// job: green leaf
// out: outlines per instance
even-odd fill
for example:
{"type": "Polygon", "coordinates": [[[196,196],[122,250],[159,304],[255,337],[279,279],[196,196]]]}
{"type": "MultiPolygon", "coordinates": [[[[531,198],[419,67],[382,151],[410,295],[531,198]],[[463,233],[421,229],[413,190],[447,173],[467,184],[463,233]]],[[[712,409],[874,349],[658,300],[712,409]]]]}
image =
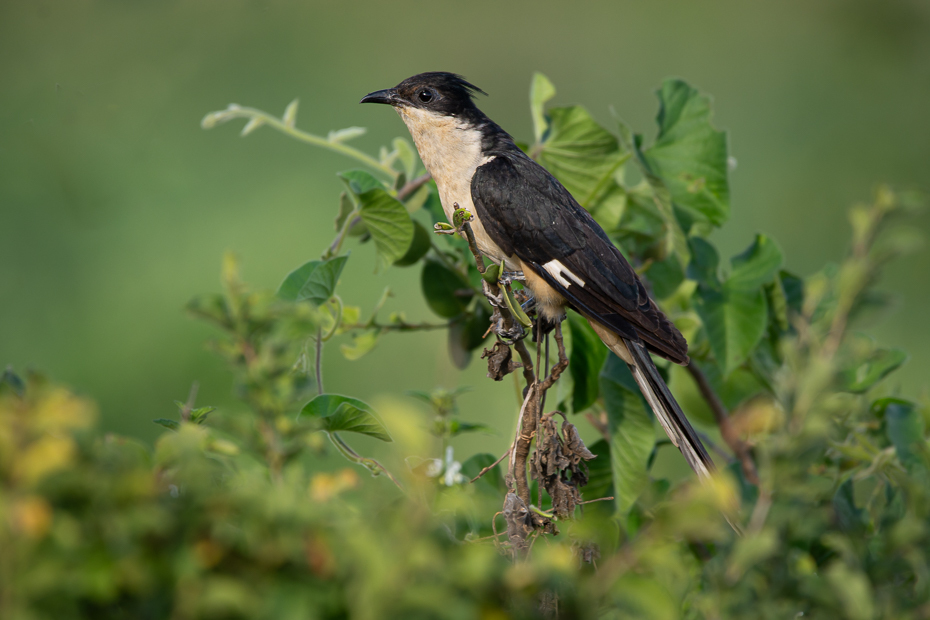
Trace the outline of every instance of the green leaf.
{"type": "Polygon", "coordinates": [[[619,515],[626,515],[648,484],[648,460],[655,444],[655,434],[652,416],[626,364],[612,353],[600,374],[600,389],[605,401],[611,438],[610,449],[616,507],[619,515]]]}
{"type": "Polygon", "coordinates": [[[687,269],[688,277],[709,288],[720,288],[720,281],[718,272],[719,266],[719,256],[714,246],[707,241],[699,237],[691,237],[689,241],[691,259],[687,269]]]}
{"type": "Polygon", "coordinates": [[[711,349],[717,362],[725,376],[729,375],[734,369],[744,362],[764,335],[767,323],[767,307],[764,292],[760,289],[750,292],[730,289],[726,287],[721,290],[714,290],[700,284],[696,290],[693,300],[694,306],[703,323],[711,349]]]}
{"type": "Polygon", "coordinates": [[[371,351],[377,344],[380,338],[381,333],[379,329],[376,329],[363,332],[355,336],[351,345],[347,344],[341,344],[340,349],[343,355],[347,360],[354,361],[359,359],[371,351]]]}
{"type": "Polygon", "coordinates": [[[549,134],[539,154],[539,162],[558,178],[582,206],[587,208],[614,183],[613,175],[628,158],[628,154],[622,150],[616,137],[595,122],[588,112],[579,106],[552,109],[548,112],[551,119],[549,134]]]}
{"type": "Polygon", "coordinates": [[[465,350],[472,351],[482,346],[483,344],[490,335],[488,331],[490,324],[491,313],[486,303],[479,301],[474,308],[474,312],[470,314],[464,323],[461,338],[461,343],[465,350]]]}
{"type": "Polygon", "coordinates": [[[279,298],[290,301],[308,301],[317,306],[327,301],[333,294],[340,275],[349,256],[341,256],[324,261],[314,260],[306,263],[289,274],[282,283],[277,292],[279,298]]]}
{"type": "Polygon", "coordinates": [[[352,398],[334,394],[321,394],[305,405],[299,415],[320,419],[323,424],[323,430],[330,432],[352,432],[367,435],[388,442],[392,441],[390,434],[377,418],[371,408],[362,401],[352,398]]]}
{"type": "Polygon", "coordinates": [[[190,415],[190,419],[192,423],[199,424],[203,424],[206,420],[209,414],[216,410],[216,408],[211,406],[207,406],[205,407],[195,408],[191,410],[190,415]]]}
{"type": "Polygon", "coordinates": [[[349,190],[356,195],[360,195],[368,191],[375,189],[384,189],[384,184],[375,177],[366,171],[362,170],[351,170],[342,172],[338,175],[343,181],[349,190]]]}
{"type": "Polygon", "coordinates": [[[715,130],[711,123],[711,100],[681,80],[670,79],[665,81],[659,91],[660,109],[657,118],[659,132],[656,141],[644,154],[651,170],[664,181],[675,204],[716,226],[722,225],[729,217],[728,157],[726,132],[715,130]]]}
{"type": "Polygon", "coordinates": [[[186,310],[195,316],[206,319],[216,324],[225,329],[231,329],[234,322],[229,306],[225,297],[221,294],[209,294],[199,296],[191,300],[186,306],[186,310]]]}
{"type": "Polygon", "coordinates": [[[178,421],[169,419],[160,418],[158,419],[154,419],[153,422],[166,428],[170,430],[176,431],[180,428],[180,424],[178,421]]]}
{"type": "Polygon", "coordinates": [[[633,134],[631,129],[623,122],[618,120],[618,126],[623,146],[633,154],[635,162],[644,179],[643,188],[648,188],[648,192],[643,191],[640,187],[634,188],[639,197],[641,205],[648,200],[654,204],[656,210],[662,221],[662,244],[660,256],[664,257],[675,251],[680,261],[687,262],[689,258],[689,250],[687,237],[690,227],[683,229],[680,221],[676,214],[671,193],[664,179],[655,172],[643,154],[640,147],[640,136],[633,134]]]}
{"type": "Polygon", "coordinates": [[[867,515],[863,509],[856,507],[854,496],[854,491],[852,478],[847,478],[837,489],[833,497],[832,503],[840,528],[847,531],[854,530],[859,530],[867,524],[867,515]]]}
{"type": "Polygon", "coordinates": [[[451,325],[447,331],[447,343],[450,357],[455,367],[461,369],[465,369],[469,364],[471,360],[471,350],[465,346],[466,334],[465,321],[456,321],[451,325]]]}
{"type": "Polygon", "coordinates": [[[610,445],[605,440],[601,439],[587,447],[597,458],[587,462],[589,473],[588,484],[582,489],[585,499],[596,499],[613,495],[613,472],[610,454],[610,445]]]}
{"type": "Polygon", "coordinates": [[[479,423],[468,423],[457,420],[453,420],[449,423],[450,435],[453,437],[463,433],[474,432],[480,432],[492,435],[496,434],[495,430],[491,427],[487,425],[479,423]]]}
{"type": "Polygon", "coordinates": [[[928,446],[924,435],[925,429],[924,420],[912,402],[894,398],[885,398],[873,403],[872,409],[884,418],[887,437],[892,443],[901,462],[910,470],[916,467],[926,468],[928,464],[928,446]]]}
{"type": "Polygon", "coordinates": [[[542,142],[548,128],[548,124],[545,114],[544,108],[546,103],[553,98],[556,93],[555,87],[547,77],[540,72],[534,73],[530,91],[530,107],[534,130],[535,142],[538,144],[542,142]]]}
{"type": "Polygon", "coordinates": [[[863,393],[867,391],[889,374],[905,363],[909,357],[907,353],[900,349],[879,349],[873,352],[866,360],[852,368],[847,369],[841,373],[841,381],[842,389],[855,393],[863,393]]]}
{"type": "Polygon", "coordinates": [[[783,255],[779,247],[770,239],[764,235],[758,234],[754,241],[745,251],[731,259],[731,272],[727,280],[727,287],[736,290],[754,290],[772,281],[776,276],[783,262],[783,255]]]}
{"type": "Polygon", "coordinates": [[[429,260],[425,262],[421,277],[421,285],[424,296],[431,310],[439,316],[446,318],[454,318],[464,313],[473,294],[470,284],[457,272],[450,269],[443,264],[433,260],[429,260]]]}
{"type": "Polygon", "coordinates": [[[9,366],[0,376],[0,394],[7,390],[11,391],[19,397],[21,398],[25,395],[26,387],[25,383],[9,366]]]}
{"type": "Polygon", "coordinates": [[[678,288],[684,279],[685,274],[681,264],[675,257],[669,257],[663,260],[653,262],[648,268],[645,273],[646,278],[651,285],[655,297],[659,299],[663,299],[672,295],[678,288]]]}
{"type": "Polygon", "coordinates": [[[573,380],[574,386],[572,397],[572,411],[577,413],[586,409],[594,403],[599,395],[599,374],[609,351],[585,319],[575,313],[569,313],[568,318],[568,323],[571,335],[571,350],[569,356],[569,370],[573,380]]]}
{"type": "Polygon", "coordinates": [[[393,264],[400,267],[413,265],[429,252],[431,245],[431,235],[420,222],[413,221],[414,229],[413,239],[406,253],[393,264]]]}
{"type": "Polygon", "coordinates": [[[715,248],[706,240],[696,237],[690,238],[691,260],[687,270],[688,276],[699,283],[693,298],[694,306],[704,325],[712,352],[724,376],[728,376],[735,368],[744,362],[763,337],[768,321],[768,302],[762,286],[776,278],[782,259],[781,251],[765,236],[759,235],[747,250],[732,259],[732,272],[727,280],[721,284],[718,273],[719,259],[715,248]]]}
{"type": "Polygon", "coordinates": [[[383,189],[371,189],[359,195],[361,206],[360,215],[374,241],[378,257],[376,271],[386,268],[405,255],[413,240],[414,234],[414,226],[403,204],[392,197],[383,189]]]}

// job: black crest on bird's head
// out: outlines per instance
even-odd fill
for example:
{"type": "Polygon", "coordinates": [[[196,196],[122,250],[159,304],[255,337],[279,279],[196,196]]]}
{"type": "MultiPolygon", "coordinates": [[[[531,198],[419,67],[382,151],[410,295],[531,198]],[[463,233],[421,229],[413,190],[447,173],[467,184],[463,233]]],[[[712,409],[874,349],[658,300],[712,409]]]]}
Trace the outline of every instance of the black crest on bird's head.
{"type": "Polygon", "coordinates": [[[448,116],[469,116],[478,111],[473,100],[476,93],[487,94],[479,88],[465,80],[462,76],[447,72],[428,72],[416,75],[406,79],[393,88],[374,92],[363,98],[361,102],[385,103],[396,106],[410,106],[448,116]]]}

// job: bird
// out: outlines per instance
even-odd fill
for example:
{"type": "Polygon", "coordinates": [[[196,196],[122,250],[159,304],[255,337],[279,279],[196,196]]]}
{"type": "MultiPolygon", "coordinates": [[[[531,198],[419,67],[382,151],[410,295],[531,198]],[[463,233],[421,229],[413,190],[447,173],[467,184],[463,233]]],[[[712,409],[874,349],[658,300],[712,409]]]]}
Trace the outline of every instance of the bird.
{"type": "Polygon", "coordinates": [[[525,286],[535,298],[537,313],[549,323],[559,323],[569,308],[582,315],[607,347],[627,364],[642,394],[669,437],[701,479],[708,478],[715,466],[652,360],[651,353],[685,367],[689,362],[687,341],[654,302],[636,272],[600,226],[555,177],[518,147],[513,138],[476,106],[475,96],[488,94],[453,72],[426,72],[405,79],[395,87],[371,92],[359,102],[391,105],[405,122],[425,167],[434,180],[445,215],[451,223],[455,210],[466,209],[474,216],[471,225],[479,251],[493,261],[525,276],[525,286]]]}

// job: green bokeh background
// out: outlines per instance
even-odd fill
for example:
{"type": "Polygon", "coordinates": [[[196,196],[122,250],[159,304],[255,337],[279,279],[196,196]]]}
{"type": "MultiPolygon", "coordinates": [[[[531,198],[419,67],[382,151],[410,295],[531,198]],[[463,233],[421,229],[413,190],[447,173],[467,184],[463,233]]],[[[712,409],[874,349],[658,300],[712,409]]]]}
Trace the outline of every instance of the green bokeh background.
{"type": "MultiPolygon", "coordinates": [[[[239,139],[240,122],[204,132],[198,125],[205,113],[235,102],[281,114],[292,98],[301,98],[298,126],[316,133],[359,124],[370,131],[353,144],[370,151],[407,132],[395,114],[382,106],[357,106],[360,96],[425,70],[461,72],[492,95],[480,106],[520,140],[532,138],[526,98],[532,71],[545,72],[559,88],[554,104],[582,103],[607,125],[610,105],[639,132],[654,136],[655,89],[666,76],[679,76],[715,96],[717,125],[727,130],[738,167],[732,175],[732,220],[716,238],[725,257],[738,252],[761,230],[773,236],[786,252],[787,268],[804,275],[843,255],[849,234],[844,212],[855,201],[866,200],[879,180],[905,187],[930,188],[930,4],[922,0],[583,2],[305,2],[218,0],[153,2],[8,0],[0,6],[0,364],[39,369],[100,401],[105,428],[151,440],[160,430],[150,420],[174,415],[174,399],[185,399],[192,380],[200,381],[200,404],[235,407],[228,371],[203,345],[214,330],[187,317],[181,308],[193,295],[218,290],[221,255],[231,249],[241,257],[245,279],[258,288],[275,288],[290,269],[318,255],[330,238],[340,187],[335,172],[357,166],[350,160],[306,146],[267,129],[239,139]]],[[[443,333],[387,336],[370,356],[348,363],[332,345],[324,355],[327,390],[375,400],[382,394],[467,384],[477,388],[460,401],[464,418],[510,429],[515,402],[512,384],[491,384],[478,363],[461,373],[448,362],[443,333]]],[[[905,347],[913,358],[894,380],[907,397],[923,395],[929,361],[930,253],[924,249],[888,270],[884,288],[897,294],[898,308],[873,332],[883,345],[905,347]]],[[[419,269],[392,269],[374,276],[374,248],[354,244],[341,291],[347,302],[369,309],[388,284],[398,295],[387,304],[413,320],[434,320],[419,297],[419,269]]],[[[504,449],[506,434],[461,439],[464,451],[504,449]]],[[[927,214],[917,224],[929,229],[927,214]]]]}

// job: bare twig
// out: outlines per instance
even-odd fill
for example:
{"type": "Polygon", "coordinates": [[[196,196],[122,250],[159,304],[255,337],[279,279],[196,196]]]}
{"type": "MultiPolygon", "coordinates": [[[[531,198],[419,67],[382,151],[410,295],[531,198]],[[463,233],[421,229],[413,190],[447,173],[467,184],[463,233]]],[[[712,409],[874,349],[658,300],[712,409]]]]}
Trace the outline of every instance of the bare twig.
{"type": "Polygon", "coordinates": [[[475,477],[470,480],[470,483],[474,483],[484,475],[499,464],[505,458],[511,453],[512,446],[492,464],[482,469],[475,477]]]}
{"type": "Polygon", "coordinates": [[[379,462],[375,459],[361,456],[356,452],[335,432],[326,432],[330,439],[337,449],[349,460],[365,467],[374,474],[383,473],[403,492],[405,492],[404,488],[396,478],[379,462]]]}
{"type": "Polygon", "coordinates": [[[594,499],[579,502],[575,505],[581,505],[593,503],[603,501],[611,501],[616,498],[612,496],[608,496],[610,497],[605,497],[594,499]]]}
{"type": "Polygon", "coordinates": [[[358,323],[348,324],[343,326],[344,331],[371,329],[376,329],[384,331],[422,331],[442,329],[446,329],[452,326],[452,322],[442,323],[429,323],[425,322],[415,323],[409,323],[405,321],[400,321],[389,323],[380,323],[373,321],[363,323],[358,323]]]}
{"type": "Polygon", "coordinates": [[[322,361],[323,339],[322,328],[319,328],[317,332],[315,347],[315,371],[318,393],[323,395],[324,391],[322,373],[322,361]]]}
{"type": "Polygon", "coordinates": [[[398,190],[397,195],[398,200],[403,201],[417,191],[421,187],[431,180],[431,176],[428,172],[418,177],[409,181],[398,190]]]}
{"type": "Polygon", "coordinates": [[[725,406],[699,367],[692,360],[687,367],[689,372],[696,383],[702,395],[712,411],[721,433],[722,437],[729,447],[733,451],[740,463],[743,474],[750,483],[758,485],[759,481],[757,470],[751,455],[750,446],[740,438],[730,422],[729,416],[725,406]]]}

